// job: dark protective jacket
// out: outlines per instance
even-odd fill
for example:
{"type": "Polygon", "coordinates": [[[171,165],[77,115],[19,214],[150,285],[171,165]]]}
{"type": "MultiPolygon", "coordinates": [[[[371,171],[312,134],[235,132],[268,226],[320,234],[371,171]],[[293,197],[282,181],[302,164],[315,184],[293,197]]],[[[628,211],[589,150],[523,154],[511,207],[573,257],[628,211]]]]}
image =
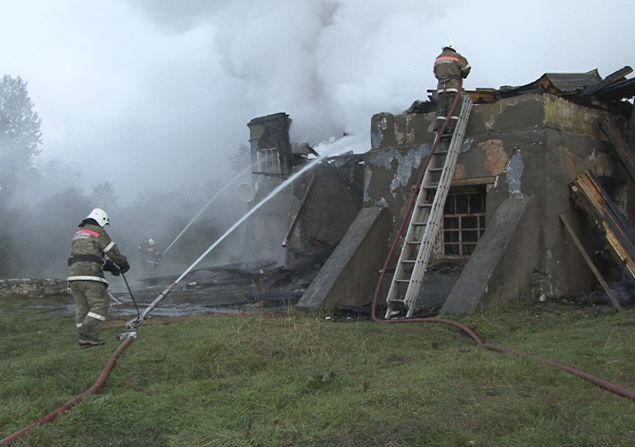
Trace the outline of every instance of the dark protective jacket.
{"type": "Polygon", "coordinates": [[[466,58],[454,50],[446,47],[442,52],[435,60],[433,70],[434,74],[438,81],[437,89],[437,93],[443,93],[458,92],[461,84],[461,79],[465,78],[469,75],[471,68],[466,58]]]}
{"type": "Polygon", "coordinates": [[[75,233],[72,241],[71,254],[68,261],[70,270],[67,280],[72,281],[84,280],[101,282],[107,284],[108,283],[104,276],[104,272],[103,268],[105,260],[104,256],[108,256],[119,268],[127,269],[129,266],[127,259],[120,251],[104,229],[95,223],[85,220],[79,226],[79,230],[75,233]]]}

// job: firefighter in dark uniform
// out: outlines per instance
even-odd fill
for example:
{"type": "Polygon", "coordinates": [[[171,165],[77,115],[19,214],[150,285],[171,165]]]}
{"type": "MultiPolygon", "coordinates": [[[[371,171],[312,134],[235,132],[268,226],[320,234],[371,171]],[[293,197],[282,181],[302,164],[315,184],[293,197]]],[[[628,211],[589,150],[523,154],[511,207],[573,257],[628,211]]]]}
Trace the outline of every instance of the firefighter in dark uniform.
{"type": "Polygon", "coordinates": [[[110,223],[106,211],[96,207],[79,225],[79,229],[73,237],[71,252],[68,262],[70,272],[67,279],[76,305],[76,312],[75,319],[80,347],[87,347],[105,344],[100,337],[100,326],[107,318],[109,306],[109,299],[107,295],[108,283],[104,276],[104,271],[109,271],[115,276],[128,271],[130,267],[126,257],[122,254],[103,228],[110,223]]]}
{"type": "Polygon", "coordinates": [[[469,75],[471,68],[467,60],[453,48],[450,43],[443,47],[442,52],[435,60],[433,70],[434,74],[438,81],[437,92],[438,111],[434,129],[436,131],[440,131],[446,119],[451,119],[445,133],[452,134],[457,123],[460,106],[457,107],[453,115],[448,117],[452,105],[462,86],[462,80],[469,75]]]}

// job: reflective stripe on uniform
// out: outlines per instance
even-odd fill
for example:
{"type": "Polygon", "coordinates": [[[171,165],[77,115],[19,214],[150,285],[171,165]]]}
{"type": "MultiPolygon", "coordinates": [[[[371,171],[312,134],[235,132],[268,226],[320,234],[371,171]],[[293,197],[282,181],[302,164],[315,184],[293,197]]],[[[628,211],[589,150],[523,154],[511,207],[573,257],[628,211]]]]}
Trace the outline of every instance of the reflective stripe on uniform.
{"type": "Polygon", "coordinates": [[[115,244],[115,243],[111,241],[105,248],[103,251],[104,251],[104,253],[108,252],[115,244]]]}
{"type": "Polygon", "coordinates": [[[67,277],[67,281],[94,281],[101,282],[107,284],[108,284],[107,280],[105,278],[97,276],[81,275],[77,275],[75,276],[71,276],[67,277]]]}
{"type": "Polygon", "coordinates": [[[99,233],[96,231],[88,229],[81,229],[83,230],[78,230],[75,234],[73,238],[73,240],[82,239],[88,239],[92,237],[97,238],[99,237],[99,233]]]}
{"type": "Polygon", "coordinates": [[[76,323],[76,327],[78,328],[82,327],[83,323],[76,323]]]}
{"type": "Polygon", "coordinates": [[[446,88],[437,90],[438,95],[439,94],[448,93],[458,93],[458,89],[454,88],[446,88]]]}
{"type": "Polygon", "coordinates": [[[96,313],[92,312],[88,312],[87,317],[89,317],[102,321],[106,321],[106,317],[96,313]]]}
{"type": "Polygon", "coordinates": [[[435,66],[436,64],[457,63],[462,63],[461,59],[455,56],[439,56],[435,61],[435,66]]]}
{"type": "Polygon", "coordinates": [[[437,118],[435,119],[440,120],[445,120],[446,118],[446,116],[437,116],[437,118]]]}

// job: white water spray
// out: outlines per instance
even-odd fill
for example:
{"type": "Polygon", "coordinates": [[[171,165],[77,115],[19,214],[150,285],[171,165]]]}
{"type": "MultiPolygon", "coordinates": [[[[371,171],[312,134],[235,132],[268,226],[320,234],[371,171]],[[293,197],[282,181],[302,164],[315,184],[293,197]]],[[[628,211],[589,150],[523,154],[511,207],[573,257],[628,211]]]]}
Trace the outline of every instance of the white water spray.
{"type": "MultiPolygon", "coordinates": [[[[285,188],[328,156],[325,153],[303,167],[297,172],[292,175],[274,189],[264,198],[244,215],[203,252],[175,281],[164,289],[144,310],[139,317],[128,322],[127,325],[129,329],[135,329],[141,326],[146,317],[156,306],[182,279],[212,251],[248,218],[285,188]]],[[[335,154],[328,154],[329,157],[344,151],[340,150],[335,154]]]]}
{"type": "Polygon", "coordinates": [[[253,165],[247,167],[242,171],[235,176],[230,182],[217,191],[200,210],[188,223],[183,229],[168,246],[163,252],[162,255],[165,255],[169,250],[179,239],[187,230],[193,223],[209,206],[212,203],[230,186],[239,178],[241,177],[253,168],[253,165]]]}

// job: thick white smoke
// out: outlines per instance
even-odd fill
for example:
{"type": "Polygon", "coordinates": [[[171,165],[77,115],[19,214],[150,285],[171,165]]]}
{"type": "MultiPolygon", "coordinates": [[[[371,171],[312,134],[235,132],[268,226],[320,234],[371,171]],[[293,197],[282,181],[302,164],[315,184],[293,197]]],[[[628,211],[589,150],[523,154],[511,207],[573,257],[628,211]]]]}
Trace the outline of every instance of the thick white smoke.
{"type": "Polygon", "coordinates": [[[249,139],[246,124],[252,117],[283,111],[291,114],[293,140],[315,144],[346,133],[357,152],[369,147],[369,121],[374,112],[400,112],[436,85],[430,67],[442,44],[451,39],[474,67],[465,85],[469,88],[525,84],[550,71],[586,71],[598,67],[603,76],[633,61],[635,52],[630,43],[635,37],[629,18],[635,14],[635,3],[611,0],[601,4],[587,0],[552,2],[537,0],[530,6],[497,0],[440,2],[428,0],[215,0],[117,0],[95,3],[78,0],[36,1],[4,2],[0,6],[0,52],[3,56],[2,72],[23,76],[43,121],[44,157],[64,159],[83,172],[88,185],[111,180],[122,199],[147,189],[168,189],[193,181],[204,182],[217,177],[228,179],[228,156],[249,139]]]}

